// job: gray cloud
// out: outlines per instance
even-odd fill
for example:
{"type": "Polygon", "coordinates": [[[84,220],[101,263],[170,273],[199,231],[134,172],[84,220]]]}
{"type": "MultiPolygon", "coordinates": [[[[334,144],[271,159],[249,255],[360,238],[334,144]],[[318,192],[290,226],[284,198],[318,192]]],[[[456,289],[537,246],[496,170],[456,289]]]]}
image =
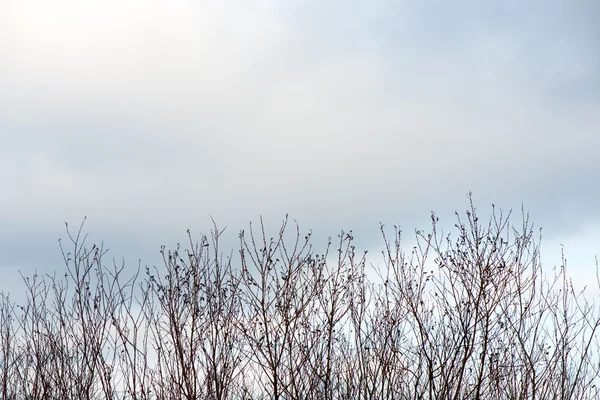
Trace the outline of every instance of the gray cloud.
{"type": "Polygon", "coordinates": [[[466,208],[465,194],[472,190],[483,208],[493,202],[505,208],[519,208],[522,200],[552,239],[578,231],[598,220],[599,129],[600,35],[596,22],[599,8],[592,2],[422,2],[218,2],[108,1],[98,5],[63,0],[44,5],[19,0],[4,2],[0,15],[0,86],[7,88],[0,93],[0,222],[16,231],[0,235],[9,248],[23,249],[21,260],[4,255],[0,265],[26,264],[28,238],[53,244],[64,220],[75,224],[87,214],[92,229],[112,240],[115,251],[143,258],[150,250],[141,243],[167,243],[188,228],[205,232],[210,226],[209,214],[235,232],[262,214],[273,227],[288,213],[326,238],[343,228],[363,232],[365,247],[377,241],[378,221],[401,224],[407,231],[426,226],[431,209],[451,218],[453,210],[466,208]]]}

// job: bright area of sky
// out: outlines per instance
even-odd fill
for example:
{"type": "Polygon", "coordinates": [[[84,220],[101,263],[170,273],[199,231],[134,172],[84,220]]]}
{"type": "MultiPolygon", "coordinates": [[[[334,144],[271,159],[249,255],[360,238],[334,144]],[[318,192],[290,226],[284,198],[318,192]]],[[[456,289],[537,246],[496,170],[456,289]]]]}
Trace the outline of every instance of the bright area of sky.
{"type": "Polygon", "coordinates": [[[600,6],[597,0],[470,1],[188,0],[107,0],[100,2],[76,0],[2,0],[0,10],[0,289],[17,294],[21,286],[18,273],[47,272],[62,268],[57,239],[65,236],[64,221],[78,227],[85,215],[92,241],[104,241],[111,249],[110,256],[134,264],[159,264],[159,246],[184,241],[187,228],[198,234],[209,232],[211,215],[221,227],[227,226],[228,243],[236,245],[237,232],[262,215],[273,235],[286,213],[316,234],[317,245],[342,230],[354,230],[359,248],[380,249],[379,222],[400,225],[408,238],[416,228],[428,228],[430,211],[436,210],[444,226],[453,227],[453,210],[464,211],[468,205],[466,194],[472,190],[477,208],[487,214],[492,203],[519,216],[521,202],[543,234],[543,260],[548,266],[559,265],[563,243],[571,275],[582,284],[595,281],[594,256],[600,254],[600,6]]]}

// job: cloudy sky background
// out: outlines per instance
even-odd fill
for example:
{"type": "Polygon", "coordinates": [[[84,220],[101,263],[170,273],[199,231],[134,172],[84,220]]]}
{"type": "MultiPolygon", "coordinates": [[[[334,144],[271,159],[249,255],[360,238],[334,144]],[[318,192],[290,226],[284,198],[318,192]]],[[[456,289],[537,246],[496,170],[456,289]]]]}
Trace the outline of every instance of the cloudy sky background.
{"type": "Polygon", "coordinates": [[[584,283],[594,276],[594,255],[600,255],[600,7],[595,0],[535,1],[297,1],[107,0],[100,2],[73,0],[4,0],[0,2],[0,267],[0,290],[18,291],[18,272],[51,271],[62,266],[57,239],[65,236],[64,221],[78,227],[85,215],[92,241],[104,241],[115,258],[124,257],[129,265],[159,264],[159,245],[184,241],[187,228],[198,234],[209,232],[211,215],[235,243],[237,232],[262,215],[274,235],[286,212],[305,229],[313,229],[318,245],[341,230],[353,230],[361,247],[380,249],[379,223],[400,225],[409,238],[415,228],[428,228],[430,212],[435,209],[446,227],[454,226],[453,210],[465,211],[470,190],[480,211],[488,212],[492,204],[518,212],[522,202],[538,227],[543,227],[543,258],[549,266],[560,263],[560,244],[564,244],[571,274],[584,283]]]}

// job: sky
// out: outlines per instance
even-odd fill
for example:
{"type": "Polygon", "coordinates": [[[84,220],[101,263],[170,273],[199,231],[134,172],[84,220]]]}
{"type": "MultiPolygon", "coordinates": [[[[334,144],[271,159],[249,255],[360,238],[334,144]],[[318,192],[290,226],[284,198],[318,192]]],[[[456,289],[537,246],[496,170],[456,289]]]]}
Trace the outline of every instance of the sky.
{"type": "Polygon", "coordinates": [[[359,248],[381,249],[380,224],[399,225],[410,239],[415,229],[428,229],[432,210],[450,230],[455,212],[467,210],[469,191],[481,213],[489,213],[492,203],[518,217],[522,205],[543,233],[542,258],[546,265],[559,265],[562,248],[567,256],[569,273],[584,284],[595,278],[594,259],[600,252],[600,6],[596,0],[469,1],[197,0],[52,0],[1,0],[0,5],[0,269],[0,290],[18,292],[20,275],[64,269],[57,240],[66,237],[65,222],[75,229],[83,222],[92,242],[104,242],[112,257],[133,266],[160,264],[159,248],[185,240],[187,228],[196,234],[209,233],[212,217],[226,232],[226,241],[236,247],[237,233],[262,217],[273,235],[286,214],[314,233],[316,246],[342,230],[353,230],[359,248]]]}

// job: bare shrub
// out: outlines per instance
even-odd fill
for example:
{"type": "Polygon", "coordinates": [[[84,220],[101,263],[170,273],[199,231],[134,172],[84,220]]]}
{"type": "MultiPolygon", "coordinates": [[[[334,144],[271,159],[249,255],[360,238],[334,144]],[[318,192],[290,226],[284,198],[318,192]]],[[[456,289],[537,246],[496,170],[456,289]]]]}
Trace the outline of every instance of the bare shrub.
{"type": "Polygon", "coordinates": [[[517,226],[510,223],[510,215],[494,210],[483,223],[471,201],[464,216],[457,213],[455,229],[444,235],[434,213],[430,232],[416,231],[417,246],[404,253],[398,227],[391,234],[382,225],[383,257],[378,263],[367,263],[367,252],[355,252],[353,232],[343,233],[316,252],[309,233],[303,235],[296,223],[292,229],[286,217],[276,237],[269,236],[263,223],[240,233],[239,252],[224,256],[219,244],[222,231],[215,225],[210,235],[194,240],[190,232],[187,248],[161,249],[164,266],[139,268],[130,275],[124,264],[106,266],[103,246],[88,246],[81,227],[73,235],[67,226],[68,249],[62,247],[66,269],[62,275],[35,275],[23,278],[26,303],[16,304],[8,295],[0,294],[0,397],[6,399],[369,399],[598,399],[600,311],[582,292],[576,292],[567,275],[565,257],[557,269],[541,268],[539,250],[540,239],[524,211],[517,226]]]}

